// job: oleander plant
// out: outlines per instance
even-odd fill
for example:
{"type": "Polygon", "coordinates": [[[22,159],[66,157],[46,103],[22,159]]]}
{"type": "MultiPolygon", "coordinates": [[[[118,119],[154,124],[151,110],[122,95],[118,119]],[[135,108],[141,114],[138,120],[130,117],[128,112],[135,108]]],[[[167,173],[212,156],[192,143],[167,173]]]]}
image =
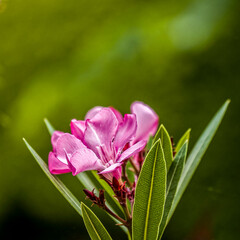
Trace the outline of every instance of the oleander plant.
{"type": "Polygon", "coordinates": [[[78,178],[84,188],[82,189],[86,196],[87,201],[91,201],[92,205],[96,205],[108,214],[122,230],[126,232],[126,239],[133,239],[137,240],[146,239],[150,240],[161,239],[165,229],[169,222],[184,192],[218,128],[230,102],[228,99],[218,111],[212,119],[189,154],[187,154],[190,135],[190,128],[185,132],[177,143],[163,125],[159,123],[159,117],[150,106],[138,101],[132,103],[130,113],[123,116],[120,112],[112,107],[95,107],[87,112],[84,120],[73,119],[70,124],[70,133],[56,131],[46,118],[45,122],[51,137],[52,150],[49,154],[47,165],[24,138],[25,144],[39,165],[54,185],[83,219],[85,225],[91,239],[96,240],[102,239],[107,240],[112,238],[97,216],[84,203],[85,199],[78,200],[56,175],[70,173],[78,178]]]}

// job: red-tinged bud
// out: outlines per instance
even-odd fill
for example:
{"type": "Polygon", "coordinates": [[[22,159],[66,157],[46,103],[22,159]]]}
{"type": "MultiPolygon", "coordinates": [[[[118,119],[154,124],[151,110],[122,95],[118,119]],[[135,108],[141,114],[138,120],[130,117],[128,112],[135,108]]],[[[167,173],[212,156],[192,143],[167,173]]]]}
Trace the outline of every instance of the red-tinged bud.
{"type": "Polygon", "coordinates": [[[100,190],[99,193],[99,203],[102,205],[106,204],[105,203],[104,190],[100,190]]]}
{"type": "Polygon", "coordinates": [[[106,207],[105,206],[105,203],[104,190],[100,190],[99,193],[99,197],[96,196],[94,192],[94,188],[92,192],[88,191],[90,190],[85,189],[83,190],[87,197],[88,198],[94,203],[92,204],[95,204],[102,208],[106,207]]]}
{"type": "Polygon", "coordinates": [[[113,176],[112,184],[114,189],[118,190],[120,187],[119,181],[114,177],[113,176]]]}
{"type": "Polygon", "coordinates": [[[174,138],[173,137],[169,138],[171,139],[172,148],[173,152],[173,156],[174,158],[176,153],[175,149],[174,138]]]}
{"type": "Polygon", "coordinates": [[[83,189],[83,190],[87,197],[91,200],[95,200],[96,199],[96,195],[94,193],[94,188],[92,192],[86,189],[83,189]]]}

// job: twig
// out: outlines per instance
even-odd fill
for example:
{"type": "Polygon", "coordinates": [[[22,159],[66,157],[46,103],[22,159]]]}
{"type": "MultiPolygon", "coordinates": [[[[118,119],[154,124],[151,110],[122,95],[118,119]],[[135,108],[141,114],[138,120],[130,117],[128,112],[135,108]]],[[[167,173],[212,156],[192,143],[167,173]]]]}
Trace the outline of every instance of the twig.
{"type": "Polygon", "coordinates": [[[128,177],[126,173],[126,161],[122,166],[122,179],[127,182],[128,186],[131,188],[132,188],[132,184],[128,177]]]}
{"type": "Polygon", "coordinates": [[[139,174],[140,172],[135,163],[134,163],[132,158],[129,158],[129,160],[137,176],[139,176],[139,174]]]}
{"type": "Polygon", "coordinates": [[[121,223],[127,227],[127,221],[123,219],[117,215],[113,212],[105,205],[105,207],[103,209],[107,212],[112,216],[121,222],[121,223]]]}

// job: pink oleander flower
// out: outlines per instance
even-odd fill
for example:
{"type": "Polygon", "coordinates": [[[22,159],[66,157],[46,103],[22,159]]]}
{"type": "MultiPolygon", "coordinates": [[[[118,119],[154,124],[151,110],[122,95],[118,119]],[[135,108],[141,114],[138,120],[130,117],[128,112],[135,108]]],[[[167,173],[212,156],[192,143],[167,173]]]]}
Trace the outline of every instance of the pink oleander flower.
{"type": "MultiPolygon", "coordinates": [[[[126,149],[130,147],[141,140],[148,141],[150,136],[154,136],[157,130],[159,122],[159,117],[151,107],[144,103],[139,101],[135,101],[130,105],[131,114],[134,114],[136,116],[137,126],[136,133],[133,137],[131,141],[127,143],[124,149],[126,149]]],[[[81,139],[83,135],[84,129],[84,127],[82,128],[84,125],[84,121],[80,121],[72,120],[71,125],[72,133],[77,137],[81,139]]],[[[91,118],[105,107],[99,106],[97,106],[88,111],[86,115],[85,119],[89,119],[91,118]]],[[[143,158],[143,151],[139,151],[138,153],[134,155],[134,161],[137,165],[142,164],[143,158]]],[[[120,125],[123,121],[123,116],[115,109],[111,107],[110,108],[113,112],[118,120],[120,125]]]]}
{"type": "MultiPolygon", "coordinates": [[[[133,137],[132,140],[127,143],[124,149],[126,149],[130,147],[136,143],[143,140],[148,141],[150,136],[154,136],[157,130],[159,122],[159,117],[151,107],[144,103],[139,101],[135,101],[130,105],[131,114],[134,114],[136,116],[137,126],[136,133],[133,137]]],[[[84,129],[84,121],[80,121],[72,120],[71,124],[72,134],[81,139],[83,135],[84,129]]],[[[98,106],[93,108],[86,114],[86,115],[85,119],[89,119],[96,115],[99,111],[105,107],[98,106]]],[[[138,153],[134,155],[134,162],[136,163],[136,167],[139,167],[139,164],[142,164],[143,159],[143,151],[139,151],[138,153]]],[[[113,112],[118,120],[120,125],[123,121],[123,118],[121,114],[115,109],[111,107],[110,108],[113,112]]]]}
{"type": "MultiPolygon", "coordinates": [[[[137,142],[143,140],[148,141],[150,136],[154,136],[157,130],[159,122],[159,117],[151,107],[144,103],[139,101],[136,101],[131,104],[130,108],[131,110],[131,114],[133,114],[136,116],[137,126],[136,134],[130,142],[130,146],[137,142]]],[[[81,126],[84,126],[84,121],[80,121],[72,120],[71,124],[72,134],[81,139],[84,130],[83,130],[81,126]]],[[[86,115],[85,120],[90,119],[96,114],[104,108],[105,107],[97,106],[88,111],[86,115]]],[[[115,109],[111,107],[109,108],[112,110],[119,122],[119,123],[123,122],[123,118],[121,114],[115,109]]]]}
{"type": "Polygon", "coordinates": [[[75,120],[75,119],[71,121],[71,134],[58,131],[54,132],[51,139],[53,151],[48,154],[49,169],[52,174],[59,174],[71,172],[74,176],[81,172],[91,170],[96,170],[107,178],[111,180],[113,176],[118,179],[121,177],[121,164],[130,157],[141,151],[146,146],[146,140],[135,141],[128,149],[124,150],[124,146],[133,140],[137,132],[137,122],[135,114],[125,114],[123,119],[121,114],[116,110],[112,108],[95,107],[86,114],[85,120],[81,121],[75,120]]]}

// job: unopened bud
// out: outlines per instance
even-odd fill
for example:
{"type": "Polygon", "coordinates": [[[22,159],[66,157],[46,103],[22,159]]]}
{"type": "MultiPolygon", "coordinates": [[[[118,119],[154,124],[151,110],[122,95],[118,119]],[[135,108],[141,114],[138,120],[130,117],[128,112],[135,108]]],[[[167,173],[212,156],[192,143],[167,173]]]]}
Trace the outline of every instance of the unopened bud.
{"type": "Polygon", "coordinates": [[[120,187],[119,181],[114,177],[113,176],[112,184],[114,189],[118,190],[120,187]]]}
{"type": "Polygon", "coordinates": [[[94,193],[94,188],[92,192],[86,189],[83,189],[83,190],[87,197],[91,200],[95,200],[96,197],[94,193]]]}
{"type": "Polygon", "coordinates": [[[105,201],[104,192],[104,190],[100,190],[99,193],[99,200],[100,204],[104,205],[105,201]]]}

